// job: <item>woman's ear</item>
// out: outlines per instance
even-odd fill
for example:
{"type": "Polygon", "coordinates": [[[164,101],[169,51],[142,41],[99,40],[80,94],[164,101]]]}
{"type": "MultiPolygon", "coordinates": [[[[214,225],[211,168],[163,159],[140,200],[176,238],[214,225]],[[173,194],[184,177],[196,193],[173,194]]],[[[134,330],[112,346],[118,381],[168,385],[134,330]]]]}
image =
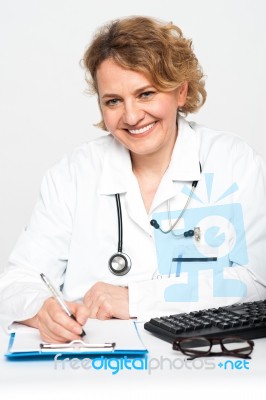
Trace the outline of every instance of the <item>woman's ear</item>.
{"type": "Polygon", "coordinates": [[[177,105],[179,107],[183,107],[185,105],[187,97],[188,87],[188,82],[186,81],[178,88],[178,92],[177,105]]]}

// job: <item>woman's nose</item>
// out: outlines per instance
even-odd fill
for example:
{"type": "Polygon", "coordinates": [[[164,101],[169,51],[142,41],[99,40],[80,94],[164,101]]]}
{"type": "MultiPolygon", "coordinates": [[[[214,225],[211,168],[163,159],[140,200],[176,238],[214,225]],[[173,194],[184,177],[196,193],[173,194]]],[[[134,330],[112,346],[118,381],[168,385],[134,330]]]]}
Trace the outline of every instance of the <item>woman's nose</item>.
{"type": "Polygon", "coordinates": [[[134,102],[129,102],[124,104],[123,121],[124,123],[128,125],[133,126],[137,125],[140,121],[144,119],[145,115],[145,112],[139,106],[139,105],[134,102]]]}

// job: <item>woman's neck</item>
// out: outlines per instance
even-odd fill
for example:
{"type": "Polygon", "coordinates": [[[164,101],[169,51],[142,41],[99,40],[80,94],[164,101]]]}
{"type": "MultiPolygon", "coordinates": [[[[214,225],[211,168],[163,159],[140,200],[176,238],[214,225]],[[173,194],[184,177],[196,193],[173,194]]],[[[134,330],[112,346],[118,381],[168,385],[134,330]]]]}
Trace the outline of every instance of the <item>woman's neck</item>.
{"type": "Polygon", "coordinates": [[[169,165],[171,159],[173,148],[175,143],[175,139],[174,142],[168,148],[164,148],[160,151],[147,155],[143,155],[135,154],[131,153],[132,167],[133,172],[137,179],[145,206],[147,212],[149,212],[153,199],[158,188],[162,178],[169,165]]]}
{"type": "Polygon", "coordinates": [[[162,176],[168,167],[171,159],[173,150],[176,141],[177,135],[177,131],[173,136],[169,142],[157,151],[150,154],[141,154],[131,153],[132,169],[135,175],[151,174],[154,175],[162,176]]]}

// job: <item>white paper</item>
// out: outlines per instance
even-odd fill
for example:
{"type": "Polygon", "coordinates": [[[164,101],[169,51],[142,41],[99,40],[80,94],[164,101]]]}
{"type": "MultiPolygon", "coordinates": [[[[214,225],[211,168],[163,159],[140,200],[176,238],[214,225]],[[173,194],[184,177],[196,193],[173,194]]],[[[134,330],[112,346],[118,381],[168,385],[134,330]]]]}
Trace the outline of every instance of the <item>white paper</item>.
{"type": "MultiPolygon", "coordinates": [[[[116,342],[115,350],[128,351],[142,351],[146,349],[139,336],[133,320],[119,320],[115,319],[102,321],[103,320],[89,319],[83,328],[87,334],[87,335],[82,338],[82,341],[89,344],[108,343],[116,342]]],[[[28,328],[24,329],[18,329],[15,334],[15,339],[11,349],[10,348],[10,353],[21,352],[40,352],[40,343],[44,343],[40,336],[38,329],[28,328]]]]}

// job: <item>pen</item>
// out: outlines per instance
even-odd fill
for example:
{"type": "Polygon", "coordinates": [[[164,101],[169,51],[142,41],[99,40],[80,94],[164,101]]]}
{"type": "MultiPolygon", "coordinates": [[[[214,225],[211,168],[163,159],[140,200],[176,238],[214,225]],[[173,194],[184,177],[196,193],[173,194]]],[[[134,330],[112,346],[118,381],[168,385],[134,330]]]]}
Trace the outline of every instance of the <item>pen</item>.
{"type": "MultiPolygon", "coordinates": [[[[77,322],[75,317],[69,309],[66,304],[63,300],[60,295],[54,287],[46,276],[42,273],[40,275],[43,281],[52,294],[56,301],[61,305],[62,309],[66,312],[68,316],[75,320],[77,322]]],[[[82,337],[86,335],[85,331],[83,329],[82,332],[80,335],[82,337]]]]}

